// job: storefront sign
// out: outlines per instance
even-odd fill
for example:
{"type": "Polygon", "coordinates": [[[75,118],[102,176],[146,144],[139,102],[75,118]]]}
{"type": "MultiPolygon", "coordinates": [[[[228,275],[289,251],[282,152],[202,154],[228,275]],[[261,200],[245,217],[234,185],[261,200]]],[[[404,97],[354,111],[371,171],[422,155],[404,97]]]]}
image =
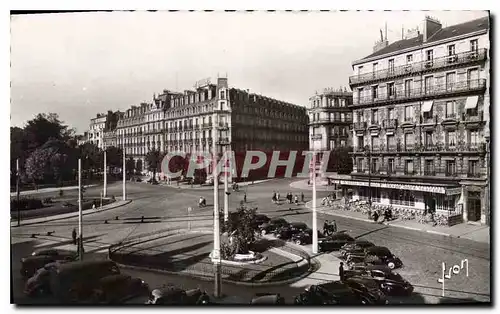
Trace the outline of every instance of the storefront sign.
{"type": "Polygon", "coordinates": [[[446,190],[446,195],[456,195],[461,194],[462,190],[462,188],[460,187],[458,188],[451,188],[446,190]]]}
{"type": "MultiPolygon", "coordinates": [[[[442,194],[446,194],[446,190],[444,187],[426,186],[417,185],[399,184],[390,183],[372,182],[370,186],[375,187],[382,188],[407,190],[418,191],[434,193],[442,194]]],[[[359,186],[369,186],[369,182],[359,181],[351,181],[339,180],[339,183],[344,185],[359,186]]]]}

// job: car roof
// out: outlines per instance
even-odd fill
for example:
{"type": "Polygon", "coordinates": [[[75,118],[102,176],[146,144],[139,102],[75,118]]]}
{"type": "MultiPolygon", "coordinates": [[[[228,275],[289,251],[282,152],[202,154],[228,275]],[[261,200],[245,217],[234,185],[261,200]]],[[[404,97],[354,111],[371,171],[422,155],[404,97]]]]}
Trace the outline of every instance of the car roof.
{"type": "Polygon", "coordinates": [[[356,282],[369,286],[374,286],[372,287],[378,286],[376,281],[372,278],[371,277],[359,276],[353,276],[355,277],[351,277],[346,280],[348,282],[356,282]]]}
{"type": "Polygon", "coordinates": [[[367,240],[361,239],[359,240],[357,240],[356,239],[355,244],[373,244],[373,243],[367,240]]]}
{"type": "Polygon", "coordinates": [[[275,304],[280,300],[280,296],[275,294],[273,295],[257,296],[252,299],[251,304],[275,304]]]}
{"type": "Polygon", "coordinates": [[[30,256],[23,258],[24,262],[28,262],[43,261],[48,260],[53,261],[57,258],[55,256],[43,255],[36,255],[34,256],[30,256]]]}
{"type": "Polygon", "coordinates": [[[112,282],[121,280],[130,279],[131,277],[132,276],[121,274],[114,274],[112,275],[106,276],[102,278],[99,279],[100,282],[104,284],[106,284],[112,282]]]}
{"type": "Polygon", "coordinates": [[[340,281],[333,281],[331,282],[324,283],[322,284],[317,285],[331,292],[334,292],[349,291],[349,287],[344,283],[340,281]]]}
{"type": "Polygon", "coordinates": [[[367,270],[376,270],[381,271],[387,273],[391,273],[392,271],[388,266],[384,265],[375,265],[371,264],[366,266],[367,270]]]}
{"type": "Polygon", "coordinates": [[[107,260],[88,260],[86,261],[77,261],[65,263],[61,264],[60,269],[59,267],[60,272],[66,271],[68,270],[82,268],[92,266],[100,266],[98,265],[107,266],[117,266],[115,262],[107,260]]]}
{"type": "Polygon", "coordinates": [[[372,246],[374,247],[367,248],[367,252],[378,253],[390,253],[390,251],[387,247],[377,246],[372,246]]]}
{"type": "Polygon", "coordinates": [[[178,293],[182,293],[185,292],[184,290],[178,287],[174,286],[166,286],[164,287],[158,288],[153,290],[151,293],[156,297],[163,297],[174,294],[178,293]]]}
{"type": "Polygon", "coordinates": [[[307,228],[307,224],[302,222],[291,222],[290,225],[295,226],[306,226],[307,228]]]}

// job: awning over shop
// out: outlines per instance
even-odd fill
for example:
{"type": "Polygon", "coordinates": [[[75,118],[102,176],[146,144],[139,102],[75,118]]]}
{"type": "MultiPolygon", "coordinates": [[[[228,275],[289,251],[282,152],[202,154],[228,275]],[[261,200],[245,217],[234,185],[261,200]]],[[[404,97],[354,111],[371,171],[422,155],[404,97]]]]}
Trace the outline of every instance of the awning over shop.
{"type": "Polygon", "coordinates": [[[332,180],[331,182],[343,185],[352,186],[362,186],[366,187],[370,186],[374,188],[378,188],[397,189],[403,190],[418,191],[432,193],[440,194],[453,195],[460,194],[461,188],[452,188],[444,186],[427,185],[423,185],[399,183],[377,182],[372,182],[352,180],[332,180]]]}
{"type": "Polygon", "coordinates": [[[433,104],[433,100],[429,100],[431,101],[425,101],[422,106],[422,112],[430,112],[432,108],[433,104]]]}
{"type": "Polygon", "coordinates": [[[480,96],[471,96],[467,98],[465,107],[466,111],[468,109],[475,109],[477,107],[478,101],[478,97],[480,96]]]}

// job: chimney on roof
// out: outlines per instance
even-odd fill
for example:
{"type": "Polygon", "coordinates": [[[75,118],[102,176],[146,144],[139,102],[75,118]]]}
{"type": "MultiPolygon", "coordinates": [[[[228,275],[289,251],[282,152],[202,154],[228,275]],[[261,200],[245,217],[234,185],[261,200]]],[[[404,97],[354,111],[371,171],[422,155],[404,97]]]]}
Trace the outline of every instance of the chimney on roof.
{"type": "Polygon", "coordinates": [[[442,25],[440,21],[436,19],[429,16],[426,16],[424,20],[423,27],[423,42],[427,42],[428,38],[429,38],[437,32],[442,29],[442,25]]]}
{"type": "Polygon", "coordinates": [[[373,48],[373,52],[376,52],[388,46],[388,42],[387,37],[384,38],[381,28],[380,31],[380,41],[377,41],[374,46],[373,48]]]}

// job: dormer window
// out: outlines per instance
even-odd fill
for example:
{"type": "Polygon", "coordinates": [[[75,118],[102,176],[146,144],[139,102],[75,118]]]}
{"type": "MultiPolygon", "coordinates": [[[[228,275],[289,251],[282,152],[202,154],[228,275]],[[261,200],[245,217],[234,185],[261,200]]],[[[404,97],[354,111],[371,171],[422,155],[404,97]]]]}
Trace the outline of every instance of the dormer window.
{"type": "Polygon", "coordinates": [[[223,91],[220,91],[220,97],[221,99],[225,99],[225,91],[221,90],[223,91]]]}

